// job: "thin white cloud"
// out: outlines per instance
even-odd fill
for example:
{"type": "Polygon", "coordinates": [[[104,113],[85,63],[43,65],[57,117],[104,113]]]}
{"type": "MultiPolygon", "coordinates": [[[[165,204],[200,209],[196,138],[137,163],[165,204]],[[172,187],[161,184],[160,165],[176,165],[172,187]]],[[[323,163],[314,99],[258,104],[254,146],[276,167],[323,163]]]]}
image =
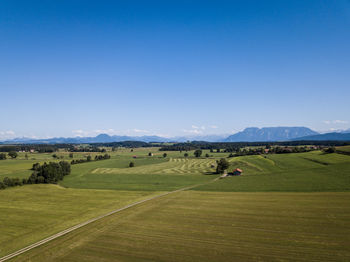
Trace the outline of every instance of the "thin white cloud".
{"type": "Polygon", "coordinates": [[[334,123],[337,124],[346,124],[349,122],[345,120],[334,120],[334,123]]]}
{"type": "Polygon", "coordinates": [[[219,127],[215,125],[210,125],[209,128],[216,129],[219,127]]]}
{"type": "Polygon", "coordinates": [[[199,127],[195,125],[190,126],[193,128],[191,129],[199,129],[199,127]]]}
{"type": "Polygon", "coordinates": [[[16,136],[15,132],[11,130],[6,130],[8,131],[0,131],[0,138],[1,140],[6,139],[11,139],[16,137],[16,136]]]}
{"type": "Polygon", "coordinates": [[[202,130],[196,129],[185,130],[187,129],[183,130],[184,133],[193,134],[201,134],[204,132],[202,130]]]}
{"type": "Polygon", "coordinates": [[[139,129],[133,129],[132,131],[136,133],[148,133],[151,131],[139,129]]]}
{"type": "Polygon", "coordinates": [[[349,123],[348,121],[344,120],[325,120],[322,122],[329,125],[330,124],[345,124],[349,123]]]}

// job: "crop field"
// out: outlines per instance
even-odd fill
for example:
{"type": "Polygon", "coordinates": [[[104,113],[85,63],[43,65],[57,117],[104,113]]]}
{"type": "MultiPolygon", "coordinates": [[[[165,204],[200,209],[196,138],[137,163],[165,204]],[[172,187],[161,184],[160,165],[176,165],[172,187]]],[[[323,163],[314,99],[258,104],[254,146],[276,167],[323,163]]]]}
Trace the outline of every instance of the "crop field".
{"type": "MultiPolygon", "coordinates": [[[[326,154],[319,151],[304,153],[260,155],[225,158],[230,162],[229,172],[238,167],[243,170],[243,175],[214,180],[219,176],[214,174],[216,161],[222,157],[227,157],[229,153],[214,153],[204,150],[202,156],[208,153],[209,157],[194,158],[192,150],[187,158],[183,152],[162,152],[155,148],[138,148],[133,150],[123,149],[107,153],[111,155],[110,159],[72,165],[72,172],[56,185],[28,185],[0,190],[0,257],[72,226],[142,199],[189,186],[198,185],[192,189],[175,193],[152,200],[99,220],[14,258],[13,261],[203,261],[292,261],[350,261],[350,251],[350,156],[336,153],[326,154]],[[136,167],[128,167],[131,160],[136,167]],[[150,151],[154,156],[147,156],[150,151]]],[[[31,174],[30,167],[36,162],[70,160],[68,152],[58,152],[59,160],[54,160],[51,154],[31,154],[27,160],[21,152],[18,159],[0,160],[0,176],[27,177],[31,174]]],[[[97,155],[102,153],[74,153],[74,159],[97,155]]]]}
{"type": "Polygon", "coordinates": [[[86,190],[66,189],[56,185],[30,185],[21,187],[11,188],[4,190],[0,190],[0,256],[16,250],[28,244],[42,239],[69,227],[107,212],[156,193],[131,191],[91,190],[86,190]]]}
{"type": "Polygon", "coordinates": [[[350,214],[350,194],[346,193],[233,193],[186,191],[168,197],[159,199],[106,218],[58,239],[18,257],[15,261],[104,261],[262,261],[350,261],[350,250],[348,244],[350,240],[349,228],[350,214]]]}

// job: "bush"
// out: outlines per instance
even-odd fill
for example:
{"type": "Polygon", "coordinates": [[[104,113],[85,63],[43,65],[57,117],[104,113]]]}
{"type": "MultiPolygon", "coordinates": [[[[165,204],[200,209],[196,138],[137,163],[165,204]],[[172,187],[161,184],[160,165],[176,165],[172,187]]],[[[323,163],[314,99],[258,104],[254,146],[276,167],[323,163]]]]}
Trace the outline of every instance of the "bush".
{"type": "Polygon", "coordinates": [[[3,189],[7,188],[6,187],[6,185],[2,182],[0,180],[0,190],[3,189]]]}
{"type": "Polygon", "coordinates": [[[167,153],[164,153],[163,156],[165,159],[167,157],[167,153]]]}
{"type": "Polygon", "coordinates": [[[202,150],[198,149],[197,150],[196,149],[194,153],[195,157],[200,157],[202,153],[202,150]]]}
{"type": "Polygon", "coordinates": [[[134,162],[130,162],[129,165],[129,167],[134,167],[135,166],[134,162]]]}
{"type": "Polygon", "coordinates": [[[5,153],[0,153],[0,160],[5,160],[7,158],[5,153]]]}
{"type": "Polygon", "coordinates": [[[331,147],[326,149],[323,151],[326,153],[335,153],[336,151],[335,147],[331,147]]]}
{"type": "Polygon", "coordinates": [[[14,151],[10,151],[8,154],[10,157],[14,159],[15,158],[18,156],[18,153],[14,151]]]}

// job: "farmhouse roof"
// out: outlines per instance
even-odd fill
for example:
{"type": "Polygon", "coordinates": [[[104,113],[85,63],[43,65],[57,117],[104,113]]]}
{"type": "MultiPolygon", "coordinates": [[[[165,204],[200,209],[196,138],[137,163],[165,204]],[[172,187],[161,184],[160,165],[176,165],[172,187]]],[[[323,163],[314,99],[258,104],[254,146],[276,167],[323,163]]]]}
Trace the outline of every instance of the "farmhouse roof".
{"type": "Polygon", "coordinates": [[[243,172],[241,169],[237,168],[233,171],[243,172]]]}

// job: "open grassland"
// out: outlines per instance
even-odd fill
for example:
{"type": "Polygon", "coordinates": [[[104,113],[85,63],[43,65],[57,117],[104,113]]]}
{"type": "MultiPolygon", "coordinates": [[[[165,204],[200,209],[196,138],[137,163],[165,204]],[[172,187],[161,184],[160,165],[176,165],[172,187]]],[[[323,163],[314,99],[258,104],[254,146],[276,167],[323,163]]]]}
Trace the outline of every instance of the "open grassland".
{"type": "Polygon", "coordinates": [[[190,261],[346,261],[350,261],[350,193],[245,193],[185,191],[148,202],[103,219],[30,251],[14,259],[13,261],[190,261]]]}
{"type": "Polygon", "coordinates": [[[338,147],[336,148],[337,152],[345,153],[350,154],[350,146],[340,146],[342,147],[338,147]]]}
{"type": "MultiPolygon", "coordinates": [[[[43,250],[41,246],[18,258],[24,260],[29,258],[33,261],[90,261],[227,261],[234,257],[234,261],[272,260],[345,261],[349,256],[349,248],[344,244],[349,243],[349,209],[350,189],[350,156],[342,154],[325,154],[319,151],[315,152],[227,158],[230,163],[229,172],[238,167],[243,169],[243,176],[229,177],[197,187],[192,190],[157,199],[96,222],[47,244],[43,250]]],[[[214,153],[204,150],[203,155],[208,153],[210,157],[194,158],[192,150],[186,159],[183,152],[162,152],[155,148],[125,149],[109,152],[111,159],[72,165],[72,172],[58,185],[28,185],[0,190],[0,256],[4,255],[79,223],[152,195],[210,181],[217,177],[212,166],[221,157],[227,157],[229,153],[214,153]],[[128,168],[130,161],[135,162],[135,167],[128,168]],[[148,156],[148,152],[153,152],[153,156],[148,156]]],[[[21,153],[17,160],[0,160],[0,174],[14,177],[29,176],[32,163],[54,161],[51,154],[32,154],[27,161],[21,153]]],[[[74,153],[74,159],[86,158],[100,153],[74,153]]],[[[58,152],[60,160],[71,160],[67,152],[58,152]]]]}
{"type": "Polygon", "coordinates": [[[167,152],[169,157],[165,158],[157,156],[157,154],[161,155],[165,152],[160,152],[151,157],[145,156],[144,151],[140,156],[135,159],[131,157],[135,152],[127,152],[123,155],[116,155],[109,160],[86,163],[72,166],[72,173],[59,184],[65,187],[80,188],[89,188],[106,189],[125,190],[168,191],[212,180],[215,176],[207,174],[212,174],[215,169],[211,168],[211,164],[215,164],[215,159],[173,158],[180,155],[178,152],[167,152]],[[128,166],[131,161],[135,163],[135,167],[129,168],[128,166]]]}
{"type": "Polygon", "coordinates": [[[56,185],[29,185],[27,186],[11,188],[4,190],[0,190],[0,256],[4,255],[65,229],[69,227],[97,216],[108,212],[157,193],[130,191],[90,190],[66,189],[56,185]]]}
{"type": "Polygon", "coordinates": [[[268,155],[266,158],[262,156],[249,156],[233,158],[230,159],[231,169],[236,168],[241,168],[244,172],[242,176],[236,177],[229,177],[220,180],[215,183],[206,185],[196,188],[196,190],[212,191],[253,192],[265,191],[269,192],[274,191],[287,192],[285,191],[300,192],[350,191],[350,156],[338,154],[325,154],[318,151],[315,152],[292,154],[268,155]]]}

